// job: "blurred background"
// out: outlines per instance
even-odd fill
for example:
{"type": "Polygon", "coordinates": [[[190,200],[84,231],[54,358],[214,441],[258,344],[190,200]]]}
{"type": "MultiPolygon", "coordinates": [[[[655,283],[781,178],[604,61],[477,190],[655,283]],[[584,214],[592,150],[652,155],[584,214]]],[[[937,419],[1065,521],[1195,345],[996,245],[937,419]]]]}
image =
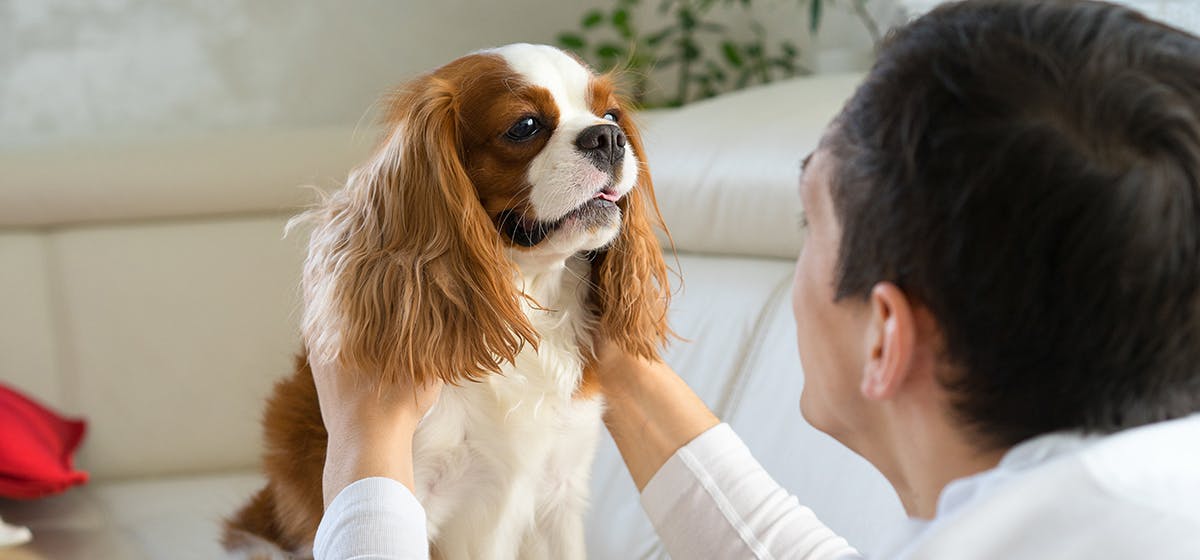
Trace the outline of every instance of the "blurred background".
{"type": "MultiPolygon", "coordinates": [[[[537,0],[476,1],[322,0],[0,0],[0,148],[15,149],[93,138],[181,135],[238,127],[306,126],[354,123],[364,116],[374,99],[387,87],[472,50],[518,41],[558,44],[575,48],[598,67],[633,63],[636,73],[650,76],[643,97],[650,105],[677,103],[794,74],[859,70],[869,64],[872,42],[891,25],[936,3],[932,0],[586,0],[576,2],[537,0]]],[[[1134,0],[1126,2],[1182,26],[1200,27],[1195,0],[1134,0]]]]}
{"type": "MultiPolygon", "coordinates": [[[[661,1],[587,0],[576,2],[536,0],[476,1],[162,0],[0,0],[0,148],[19,149],[94,138],[189,135],[230,128],[355,124],[384,89],[473,50],[515,42],[580,45],[585,58],[598,65],[627,60],[630,50],[640,59],[658,54],[661,60],[645,60],[637,67],[654,75],[648,99],[662,105],[678,95],[683,41],[699,51],[692,71],[698,76],[716,67],[726,72],[728,82],[711,91],[731,90],[739,75],[722,46],[761,43],[765,57],[789,63],[770,66],[770,78],[808,71],[842,71],[865,67],[871,43],[870,31],[854,11],[864,5],[878,26],[885,26],[897,17],[893,1],[816,0],[817,11],[810,0],[661,1]],[[651,48],[647,40],[668,28],[676,31],[651,48]],[[695,19],[695,30],[684,31],[680,19],[695,19]]],[[[691,82],[688,100],[701,96],[704,83],[691,82]]],[[[747,65],[754,62],[743,52],[736,55],[747,65]]]]}
{"type": "MultiPolygon", "coordinates": [[[[796,189],[799,165],[871,64],[874,45],[889,29],[938,3],[932,0],[326,0],[0,0],[0,390],[0,450],[0,519],[32,530],[32,543],[0,550],[3,559],[207,559],[219,557],[218,523],[261,485],[259,414],[275,380],[288,373],[298,348],[298,276],[305,249],[304,232],[281,239],[286,220],[315,198],[306,185],[335,189],[368,152],[375,136],[373,103],[387,89],[473,50],[517,42],[549,43],[573,50],[600,70],[622,69],[627,88],[647,110],[640,115],[657,198],[678,250],[671,260],[686,283],[672,302],[671,326],[684,337],[665,356],[721,418],[730,422],[774,477],[868,555],[904,516],[887,481],[862,459],[804,423],[796,408],[804,377],[796,353],[789,287],[802,238],[796,189]],[[12,446],[19,429],[32,449],[12,446]],[[5,493],[5,484],[19,484],[26,494],[5,493]],[[25,393],[46,409],[12,396],[25,393]]],[[[593,471],[588,543],[592,558],[665,558],[618,454],[604,436],[593,471]]],[[[1200,0],[1126,0],[1152,16],[1200,32],[1200,0]]],[[[0,547],[30,536],[0,524],[0,547]]]]}

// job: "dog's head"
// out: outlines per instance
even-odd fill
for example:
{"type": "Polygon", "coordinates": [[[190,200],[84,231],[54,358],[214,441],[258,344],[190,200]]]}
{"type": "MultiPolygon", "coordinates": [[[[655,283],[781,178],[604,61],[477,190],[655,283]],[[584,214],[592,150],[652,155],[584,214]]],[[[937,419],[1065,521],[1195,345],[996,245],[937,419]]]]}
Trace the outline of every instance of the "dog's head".
{"type": "Polygon", "coordinates": [[[306,216],[315,223],[303,280],[308,302],[302,330],[311,355],[340,363],[345,369],[382,375],[384,380],[407,375],[420,381],[435,376],[451,382],[480,378],[513,358],[524,344],[538,344],[538,335],[522,311],[516,266],[556,267],[579,252],[594,252],[592,278],[600,332],[631,353],[653,358],[667,335],[666,311],[669,295],[665,266],[652,228],[661,224],[640,138],[627,105],[616,94],[610,77],[595,75],[576,59],[552,47],[520,44],[469,54],[409,83],[386,100],[385,134],[373,157],[352,172],[347,185],[306,216]]]}

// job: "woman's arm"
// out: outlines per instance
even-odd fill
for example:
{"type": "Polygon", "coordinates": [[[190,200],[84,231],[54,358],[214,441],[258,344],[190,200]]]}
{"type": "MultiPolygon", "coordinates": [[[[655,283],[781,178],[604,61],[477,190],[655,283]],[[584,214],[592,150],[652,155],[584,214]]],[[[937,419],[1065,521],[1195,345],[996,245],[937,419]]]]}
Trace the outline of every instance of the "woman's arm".
{"type": "Polygon", "coordinates": [[[440,394],[441,382],[419,388],[406,383],[385,386],[364,382],[370,377],[339,370],[335,365],[312,363],[311,367],[318,394],[322,418],[329,435],[323,483],[324,501],[326,508],[338,493],[353,482],[370,477],[382,477],[396,480],[414,491],[412,442],[418,423],[440,394]]]}
{"type": "Polygon", "coordinates": [[[695,558],[802,558],[808,560],[861,559],[860,554],[771,478],[733,431],[719,421],[690,388],[666,364],[635,359],[602,342],[598,346],[598,377],[607,401],[605,421],[641,494],[642,504],[671,557],[680,560],[695,558]]]}
{"type": "Polygon", "coordinates": [[[429,555],[425,512],[414,496],[414,484],[412,442],[418,423],[440,394],[441,384],[416,388],[409,384],[382,387],[365,381],[368,377],[340,370],[329,364],[311,364],[323,420],[329,435],[323,481],[323,493],[326,510],[317,531],[313,553],[316,560],[341,560],[349,558],[427,559],[429,555]]]}
{"type": "Polygon", "coordinates": [[[665,363],[647,361],[627,355],[610,344],[600,341],[597,348],[599,382],[606,399],[605,422],[631,474],[637,489],[641,491],[655,474],[678,449],[719,423],[717,418],[681,378],[665,363]]]}

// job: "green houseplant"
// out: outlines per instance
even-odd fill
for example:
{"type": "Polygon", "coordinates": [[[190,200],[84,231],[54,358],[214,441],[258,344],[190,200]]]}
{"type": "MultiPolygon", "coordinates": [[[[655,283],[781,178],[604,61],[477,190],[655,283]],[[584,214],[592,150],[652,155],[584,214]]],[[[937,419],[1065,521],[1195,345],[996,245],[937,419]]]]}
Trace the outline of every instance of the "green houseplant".
{"type": "MultiPolygon", "coordinates": [[[[713,13],[715,7],[740,8],[749,16],[753,0],[660,0],[657,9],[662,21],[656,28],[647,29],[637,19],[640,0],[614,0],[611,9],[592,9],[583,15],[578,29],[559,34],[558,41],[561,46],[574,52],[603,71],[620,70],[629,80],[634,101],[644,106],[675,106],[728,91],[808,73],[801,61],[799,47],[791,40],[770,38],[761,22],[749,18],[750,38],[734,38],[728,26],[717,21],[713,13]],[[673,72],[673,83],[664,99],[654,100],[649,97],[650,71],[673,72]]],[[[843,4],[864,24],[873,41],[878,42],[881,34],[879,26],[867,9],[868,0],[798,0],[795,5],[798,15],[806,19],[809,32],[815,34],[820,28],[827,6],[843,4]]]]}

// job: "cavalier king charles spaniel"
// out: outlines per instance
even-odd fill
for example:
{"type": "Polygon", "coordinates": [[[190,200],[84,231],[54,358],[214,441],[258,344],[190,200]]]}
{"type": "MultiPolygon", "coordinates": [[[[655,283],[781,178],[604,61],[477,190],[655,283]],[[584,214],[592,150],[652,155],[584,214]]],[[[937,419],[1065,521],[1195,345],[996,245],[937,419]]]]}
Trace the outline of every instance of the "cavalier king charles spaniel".
{"type": "Polygon", "coordinates": [[[669,296],[667,270],[653,229],[662,226],[639,134],[610,77],[597,75],[575,58],[553,47],[517,44],[467,55],[412,81],[386,100],[385,134],[373,155],[350,174],[346,185],[299,219],[313,225],[302,283],[307,298],[301,328],[306,347],[293,376],[278,383],[264,413],[266,486],[227,522],[223,542],[227,549],[249,557],[286,558],[307,556],[323,512],[322,475],[327,440],[307,356],[338,362],[345,372],[368,372],[372,384],[440,378],[448,384],[414,436],[415,494],[427,512],[430,550],[434,558],[584,558],[584,520],[589,473],[601,427],[603,402],[593,373],[592,339],[601,334],[629,353],[655,359],[670,333],[666,318],[669,296]]]}

